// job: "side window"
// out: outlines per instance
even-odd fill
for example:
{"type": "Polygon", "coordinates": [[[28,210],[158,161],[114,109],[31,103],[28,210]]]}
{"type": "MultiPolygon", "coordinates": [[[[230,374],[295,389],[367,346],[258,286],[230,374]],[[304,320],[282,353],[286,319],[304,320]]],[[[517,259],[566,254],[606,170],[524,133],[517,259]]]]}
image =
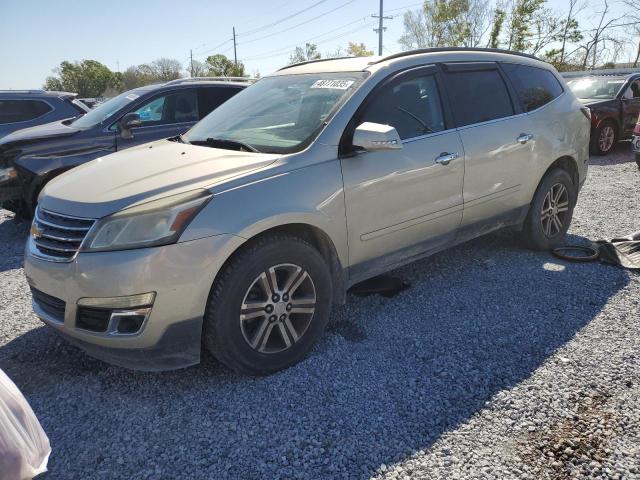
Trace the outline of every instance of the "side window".
{"type": "Polygon", "coordinates": [[[548,103],[562,94],[563,90],[561,85],[554,75],[549,71],[539,68],[515,64],[506,63],[501,64],[516,90],[522,104],[523,109],[527,112],[537,109],[548,103]]]}
{"type": "Polygon", "coordinates": [[[626,91],[623,97],[629,99],[640,98],[640,80],[636,80],[631,83],[631,84],[626,91]]]}
{"type": "Polygon", "coordinates": [[[444,130],[444,120],[439,92],[434,75],[430,74],[421,76],[411,76],[403,78],[383,87],[371,100],[363,113],[360,117],[358,123],[370,122],[394,126],[402,140],[444,130]]]}
{"type": "Polygon", "coordinates": [[[229,86],[222,87],[201,87],[198,91],[198,98],[200,118],[203,118],[227,100],[242,90],[241,88],[229,86]]]}
{"type": "Polygon", "coordinates": [[[156,97],[146,102],[133,112],[139,114],[143,126],[163,125],[168,124],[197,121],[199,119],[198,115],[197,96],[195,89],[185,89],[156,97]]]}
{"type": "Polygon", "coordinates": [[[0,100],[0,124],[4,124],[27,121],[37,118],[49,112],[52,108],[45,102],[38,100],[0,100]]]}
{"type": "Polygon", "coordinates": [[[502,77],[497,69],[469,71],[455,71],[446,73],[446,82],[450,100],[458,127],[489,121],[514,115],[514,109],[506,86],[502,77]]]}

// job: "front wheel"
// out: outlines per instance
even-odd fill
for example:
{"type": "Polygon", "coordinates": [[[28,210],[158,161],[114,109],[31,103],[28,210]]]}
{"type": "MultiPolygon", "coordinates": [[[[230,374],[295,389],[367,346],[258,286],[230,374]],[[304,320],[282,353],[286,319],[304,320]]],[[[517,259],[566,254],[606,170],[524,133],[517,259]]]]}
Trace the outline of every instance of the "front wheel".
{"type": "Polygon", "coordinates": [[[236,255],[224,269],[214,283],[205,315],[204,330],[204,343],[216,358],[231,369],[241,373],[259,375],[271,373],[296,364],[305,357],[323,333],[331,309],[332,289],[330,274],[324,259],[314,247],[302,239],[288,236],[270,236],[259,240],[236,255]]]}
{"type": "Polygon", "coordinates": [[[562,244],[571,222],[577,199],[577,190],[570,176],[565,170],[557,169],[548,173],[541,181],[536,191],[523,227],[522,236],[525,243],[531,248],[537,250],[549,250],[562,244]]]}

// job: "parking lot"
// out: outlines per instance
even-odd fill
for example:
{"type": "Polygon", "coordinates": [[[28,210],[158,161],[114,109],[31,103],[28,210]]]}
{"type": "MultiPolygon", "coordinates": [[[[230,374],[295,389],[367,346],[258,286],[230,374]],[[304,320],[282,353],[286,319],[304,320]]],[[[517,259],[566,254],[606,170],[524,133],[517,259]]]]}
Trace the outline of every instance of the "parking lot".
{"type": "MultiPolygon", "coordinates": [[[[0,365],[26,395],[52,442],[48,479],[93,478],[309,478],[640,478],[640,277],[635,273],[597,263],[580,264],[561,262],[547,253],[524,251],[510,232],[489,235],[394,272],[412,286],[393,298],[349,296],[347,306],[334,308],[328,332],[307,360],[285,371],[262,379],[234,375],[206,356],[199,366],[167,373],[141,373],[113,367],[93,359],[58,338],[33,315],[21,264],[28,224],[15,221],[6,210],[0,212],[0,365]]],[[[640,173],[625,142],[607,157],[594,157],[587,182],[578,203],[569,239],[578,242],[625,235],[640,229],[640,173]]]]}

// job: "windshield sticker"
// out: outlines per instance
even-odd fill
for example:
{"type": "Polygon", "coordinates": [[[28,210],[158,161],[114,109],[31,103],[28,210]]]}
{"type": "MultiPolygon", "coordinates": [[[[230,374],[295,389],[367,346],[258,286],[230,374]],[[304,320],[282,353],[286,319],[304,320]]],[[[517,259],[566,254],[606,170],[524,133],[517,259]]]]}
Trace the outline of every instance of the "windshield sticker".
{"type": "Polygon", "coordinates": [[[126,95],[126,98],[132,101],[138,98],[139,98],[139,96],[135,94],[130,94],[126,95]]]}
{"type": "Polygon", "coordinates": [[[310,88],[315,89],[330,89],[345,90],[349,88],[355,82],[352,80],[318,80],[312,84],[310,88]]]}

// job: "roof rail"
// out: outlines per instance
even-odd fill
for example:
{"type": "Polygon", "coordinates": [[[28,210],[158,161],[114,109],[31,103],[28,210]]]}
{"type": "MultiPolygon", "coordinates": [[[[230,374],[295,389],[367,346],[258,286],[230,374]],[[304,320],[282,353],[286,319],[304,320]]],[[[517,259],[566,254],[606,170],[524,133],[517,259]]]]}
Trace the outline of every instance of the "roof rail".
{"type": "Polygon", "coordinates": [[[436,47],[432,48],[427,48],[411,50],[385,56],[378,59],[373,64],[389,60],[417,54],[447,52],[478,52],[499,53],[519,56],[533,59],[541,61],[538,57],[530,54],[509,50],[490,48],[466,47],[436,47]]]}
{"type": "Polygon", "coordinates": [[[290,65],[288,65],[277,70],[277,71],[281,71],[287,69],[298,66],[307,65],[307,64],[324,62],[334,60],[346,59],[351,58],[356,58],[358,57],[350,56],[341,56],[343,57],[324,58],[295,63],[290,65]]]}
{"type": "Polygon", "coordinates": [[[257,79],[249,77],[229,76],[219,76],[215,77],[196,77],[182,78],[169,81],[163,84],[168,85],[200,81],[216,81],[239,82],[247,82],[251,83],[257,81],[257,79]]]}
{"type": "Polygon", "coordinates": [[[31,89],[23,90],[25,89],[18,90],[14,90],[9,89],[5,90],[0,90],[0,93],[14,93],[29,94],[44,93],[45,91],[46,90],[40,89],[31,89]]]}
{"type": "Polygon", "coordinates": [[[640,74],[640,68],[633,68],[617,69],[600,69],[594,70],[578,71],[560,72],[561,76],[565,78],[569,78],[587,76],[604,76],[609,75],[614,76],[634,74],[640,74]]]}
{"type": "Polygon", "coordinates": [[[29,94],[48,94],[64,96],[77,96],[77,93],[62,91],[58,91],[39,89],[30,89],[26,90],[24,89],[18,90],[14,90],[8,89],[10,90],[0,90],[0,93],[6,94],[6,93],[29,94]]]}

